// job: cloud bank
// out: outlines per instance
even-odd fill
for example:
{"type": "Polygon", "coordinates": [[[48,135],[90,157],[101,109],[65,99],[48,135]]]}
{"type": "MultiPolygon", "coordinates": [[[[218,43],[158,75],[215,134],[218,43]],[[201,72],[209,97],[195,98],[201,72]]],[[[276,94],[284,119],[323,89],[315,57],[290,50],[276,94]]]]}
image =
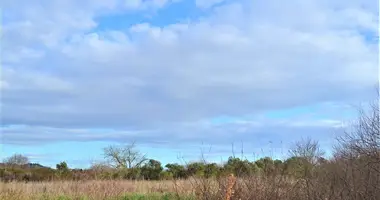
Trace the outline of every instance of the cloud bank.
{"type": "Polygon", "coordinates": [[[369,99],[375,85],[378,81],[377,19],[378,11],[375,1],[351,1],[299,0],[286,2],[273,0],[269,1],[244,1],[196,0],[188,4],[194,7],[176,11],[178,15],[196,10],[201,14],[194,18],[182,17],[153,22],[154,18],[164,14],[174,7],[186,4],[185,0],[123,1],[119,0],[105,1],[44,0],[24,1],[5,1],[3,8],[3,25],[1,83],[2,143],[23,145],[62,141],[135,140],[151,144],[206,141],[218,143],[249,138],[290,137],[308,133],[325,134],[335,126],[337,118],[312,119],[312,122],[299,121],[259,121],[259,127],[252,123],[225,123],[221,125],[209,124],[212,120],[221,116],[233,116],[236,120],[250,115],[252,120],[268,112],[274,112],[301,106],[312,106],[330,102],[343,105],[369,99]],[[123,16],[127,17],[138,16],[142,18],[127,25],[120,20],[105,24],[101,18],[123,16]]]}

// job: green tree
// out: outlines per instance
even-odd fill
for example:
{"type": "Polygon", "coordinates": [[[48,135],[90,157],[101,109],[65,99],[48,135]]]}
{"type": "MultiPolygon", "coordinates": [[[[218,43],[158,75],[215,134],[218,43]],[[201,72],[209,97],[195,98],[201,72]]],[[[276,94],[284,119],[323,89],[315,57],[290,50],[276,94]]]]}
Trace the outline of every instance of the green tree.
{"type": "Polygon", "coordinates": [[[268,175],[274,173],[276,167],[276,163],[277,163],[277,165],[281,164],[279,162],[281,161],[277,160],[276,162],[274,160],[269,157],[265,157],[260,159],[256,161],[255,162],[255,163],[260,170],[261,171],[268,175]]]}
{"type": "Polygon", "coordinates": [[[218,175],[220,171],[220,167],[215,163],[208,163],[210,164],[206,164],[204,168],[204,177],[207,178],[214,177],[218,175]]]}
{"type": "Polygon", "coordinates": [[[57,170],[60,171],[65,172],[69,171],[69,168],[66,162],[64,161],[56,165],[57,170]]]}
{"type": "Polygon", "coordinates": [[[168,172],[172,174],[174,179],[175,178],[177,179],[180,178],[187,178],[187,172],[184,166],[180,165],[176,163],[172,164],[168,164],[164,166],[167,168],[168,172]]]}
{"type": "Polygon", "coordinates": [[[187,175],[190,176],[200,176],[198,177],[204,176],[205,166],[205,164],[201,162],[191,162],[193,163],[189,163],[186,167],[187,171],[187,175]]]}
{"type": "Polygon", "coordinates": [[[59,177],[62,178],[69,178],[70,174],[71,176],[70,170],[66,162],[64,161],[56,165],[57,172],[59,177]]]}
{"type": "Polygon", "coordinates": [[[160,179],[165,180],[172,180],[173,178],[173,174],[171,172],[164,170],[160,173],[160,179]]]}
{"type": "Polygon", "coordinates": [[[220,171],[220,167],[215,163],[214,163],[195,162],[188,164],[186,167],[187,175],[190,176],[204,177],[207,178],[217,176],[220,171]]]}
{"type": "Polygon", "coordinates": [[[141,174],[144,179],[154,180],[158,180],[160,179],[160,175],[163,170],[163,167],[162,167],[160,162],[156,160],[150,159],[141,169],[141,174]]]}
{"type": "Polygon", "coordinates": [[[286,174],[294,176],[298,178],[302,177],[304,174],[305,166],[303,165],[309,165],[309,164],[306,159],[305,159],[301,157],[293,156],[284,161],[285,172],[286,174]]]}
{"type": "Polygon", "coordinates": [[[224,166],[226,172],[233,173],[237,176],[248,176],[253,174],[254,172],[255,174],[256,167],[255,169],[254,165],[247,160],[241,160],[240,158],[230,157],[229,158],[227,162],[224,166]]]}

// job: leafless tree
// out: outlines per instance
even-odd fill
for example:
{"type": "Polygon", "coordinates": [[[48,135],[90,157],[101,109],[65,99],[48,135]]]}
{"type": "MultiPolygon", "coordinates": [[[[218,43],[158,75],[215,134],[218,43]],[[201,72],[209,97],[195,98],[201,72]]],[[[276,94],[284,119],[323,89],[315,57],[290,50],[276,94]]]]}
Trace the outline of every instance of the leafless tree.
{"type": "Polygon", "coordinates": [[[139,167],[140,166],[146,161],[147,161],[146,155],[141,153],[136,147],[135,142],[126,145],[118,146],[112,145],[105,148],[104,149],[104,155],[114,167],[119,168],[126,168],[130,169],[139,167]]]}
{"type": "Polygon", "coordinates": [[[317,141],[313,141],[310,137],[297,142],[294,145],[290,150],[290,155],[297,158],[301,163],[300,176],[297,182],[296,186],[303,189],[306,193],[305,199],[309,199],[310,200],[314,199],[318,199],[319,191],[315,190],[316,184],[317,186],[316,178],[318,175],[316,171],[316,167],[320,159],[324,155],[324,151],[321,150],[317,141]]]}
{"type": "Polygon", "coordinates": [[[340,145],[336,146],[337,150],[341,155],[339,156],[350,157],[362,157],[364,156],[371,159],[376,163],[380,163],[380,124],[379,101],[380,99],[378,95],[377,100],[372,102],[367,110],[364,108],[359,108],[358,113],[359,113],[359,117],[349,129],[345,131],[344,135],[338,138],[338,144],[340,145]]]}
{"type": "Polygon", "coordinates": [[[338,144],[335,148],[335,160],[340,164],[340,168],[343,174],[338,177],[340,179],[344,186],[341,193],[352,199],[373,199],[380,196],[380,120],[379,103],[380,97],[378,92],[377,98],[367,106],[358,109],[358,118],[353,124],[346,129],[343,135],[337,138],[338,144]]]}
{"type": "Polygon", "coordinates": [[[324,156],[325,152],[321,149],[320,148],[318,142],[311,139],[312,138],[308,138],[306,139],[302,139],[301,141],[297,141],[290,150],[290,156],[297,157],[303,159],[307,162],[313,165],[316,165],[322,156],[324,156]]]}
{"type": "Polygon", "coordinates": [[[4,163],[8,165],[24,165],[29,163],[29,161],[28,157],[25,156],[20,154],[15,154],[11,156],[5,159],[4,158],[4,163]]]}

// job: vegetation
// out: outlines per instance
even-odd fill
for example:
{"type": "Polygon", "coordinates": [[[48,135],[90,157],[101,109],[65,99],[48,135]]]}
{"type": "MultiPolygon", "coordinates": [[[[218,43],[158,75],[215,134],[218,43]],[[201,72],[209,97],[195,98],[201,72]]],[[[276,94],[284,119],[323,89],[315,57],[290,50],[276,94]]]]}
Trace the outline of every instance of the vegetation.
{"type": "Polygon", "coordinates": [[[123,146],[111,146],[104,148],[104,154],[105,158],[107,158],[113,166],[120,169],[121,168],[125,168],[132,169],[139,168],[147,159],[145,155],[142,155],[140,151],[136,150],[136,147],[134,142],[130,144],[123,146]]]}
{"type": "Polygon", "coordinates": [[[29,161],[28,157],[24,156],[20,154],[14,154],[14,155],[9,157],[4,160],[4,163],[7,165],[12,166],[16,165],[17,166],[21,165],[25,165],[29,163],[29,161]]]}
{"type": "Polygon", "coordinates": [[[379,102],[374,102],[368,111],[361,110],[358,120],[347,130],[344,135],[338,138],[333,157],[328,159],[324,158],[324,153],[316,141],[305,139],[294,144],[287,159],[283,160],[274,160],[270,157],[266,157],[253,161],[232,156],[224,163],[193,162],[185,165],[174,163],[167,164],[163,167],[161,162],[148,158],[138,150],[134,144],[122,146],[111,146],[104,149],[104,155],[110,164],[96,164],[88,169],[70,169],[66,162],[61,162],[53,169],[34,164],[28,164],[26,156],[16,155],[6,159],[0,167],[0,177],[2,181],[0,189],[0,199],[128,199],[198,199],[217,200],[221,199],[262,200],[282,199],[287,200],[305,199],[310,200],[374,200],[380,198],[380,123],[379,102]]]}
{"type": "MultiPolygon", "coordinates": [[[[96,200],[100,199],[115,200],[143,200],[147,199],[152,200],[171,200],[178,199],[178,192],[182,198],[179,198],[185,200],[196,199],[189,191],[182,190],[176,192],[173,181],[135,181],[123,180],[119,181],[115,180],[104,180],[94,181],[65,181],[23,182],[18,182],[0,183],[0,200],[83,200],[96,200]]],[[[190,188],[190,184],[185,181],[178,181],[177,184],[182,188],[190,188]]]]}

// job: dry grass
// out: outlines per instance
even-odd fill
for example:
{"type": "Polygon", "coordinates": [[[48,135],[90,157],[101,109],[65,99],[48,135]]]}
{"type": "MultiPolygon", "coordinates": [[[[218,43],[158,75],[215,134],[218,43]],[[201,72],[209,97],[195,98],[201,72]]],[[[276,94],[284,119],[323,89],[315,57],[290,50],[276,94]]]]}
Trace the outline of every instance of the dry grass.
{"type": "MultiPolygon", "coordinates": [[[[231,200],[234,193],[235,184],[239,181],[240,189],[246,185],[246,181],[242,179],[237,180],[235,176],[230,176],[219,180],[213,179],[200,179],[194,178],[186,180],[164,181],[119,181],[115,180],[105,181],[67,181],[45,182],[14,182],[6,183],[0,182],[0,200],[23,200],[58,199],[62,200],[71,199],[89,199],[97,200],[123,197],[127,194],[143,194],[147,195],[158,194],[175,194],[175,199],[180,199],[180,197],[186,197],[195,196],[199,199],[224,199],[231,200]]],[[[250,191],[244,188],[244,193],[250,191]]],[[[261,182],[261,180],[255,180],[255,182],[261,182]]],[[[147,200],[152,198],[143,198],[147,200]]]]}
{"type": "Polygon", "coordinates": [[[126,181],[128,180],[79,181],[34,182],[27,183],[23,182],[14,182],[6,183],[0,182],[0,200],[36,200],[44,199],[48,200],[53,199],[65,200],[70,199],[89,199],[93,200],[112,199],[142,199],[142,197],[134,198],[120,198],[126,195],[143,194],[151,197],[144,197],[143,199],[181,199],[188,197],[195,197],[190,199],[201,199],[214,200],[225,199],[229,200],[238,199],[252,199],[253,195],[257,200],[268,199],[275,196],[279,197],[282,190],[293,184],[287,180],[284,188],[283,181],[268,180],[258,177],[237,178],[232,175],[219,179],[206,179],[192,178],[185,180],[161,181],[126,181]],[[158,196],[164,194],[173,194],[172,198],[151,198],[152,194],[158,196]],[[278,190],[277,194],[271,193],[278,190]]]}
{"type": "Polygon", "coordinates": [[[46,199],[60,199],[57,197],[69,197],[73,199],[81,199],[78,197],[85,197],[89,199],[105,199],[122,196],[126,194],[136,193],[141,194],[155,194],[174,193],[183,195],[187,195],[191,193],[191,186],[188,181],[119,181],[114,180],[110,181],[85,181],[77,182],[73,181],[59,182],[55,182],[23,183],[19,182],[3,183],[0,182],[0,200],[31,200],[44,198],[41,196],[50,197],[46,199]]]}
{"type": "Polygon", "coordinates": [[[233,190],[236,183],[236,177],[232,174],[228,177],[228,181],[226,194],[225,197],[226,195],[226,200],[230,200],[233,194],[233,190]]]}
{"type": "Polygon", "coordinates": [[[236,178],[232,176],[219,179],[203,179],[191,178],[186,180],[164,181],[85,181],[47,182],[36,182],[24,183],[20,182],[0,183],[0,200],[91,200],[148,200],[166,200],[183,199],[218,200],[222,199],[233,200],[298,200],[302,199],[313,200],[343,200],[347,199],[358,200],[378,200],[380,189],[378,181],[372,179],[378,176],[371,175],[363,180],[371,180],[370,182],[357,179],[347,178],[340,180],[346,176],[332,170],[326,174],[317,174],[317,176],[313,176],[296,179],[288,178],[284,176],[251,176],[243,178],[236,178]],[[354,183],[352,187],[350,181],[354,183]],[[357,187],[362,185],[366,187],[357,187]]]}

